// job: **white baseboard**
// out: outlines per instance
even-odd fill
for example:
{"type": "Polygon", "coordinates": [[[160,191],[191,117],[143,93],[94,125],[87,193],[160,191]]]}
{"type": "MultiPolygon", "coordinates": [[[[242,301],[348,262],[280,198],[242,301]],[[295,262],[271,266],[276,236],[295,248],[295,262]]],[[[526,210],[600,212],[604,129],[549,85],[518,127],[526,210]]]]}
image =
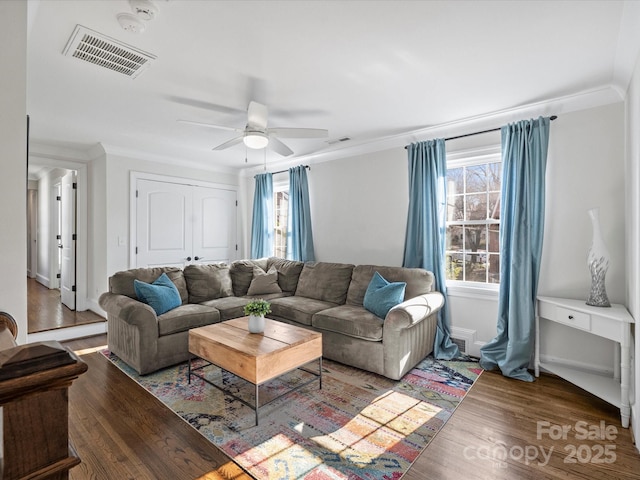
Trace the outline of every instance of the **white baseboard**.
{"type": "Polygon", "coordinates": [[[61,328],[30,334],[27,335],[27,343],[46,341],[63,341],[86,337],[102,334],[107,332],[107,321],[70,327],[61,328]]]}
{"type": "Polygon", "coordinates": [[[35,276],[37,282],[48,288],[49,288],[49,278],[44,276],[40,274],[37,274],[36,277],[35,276]]]}

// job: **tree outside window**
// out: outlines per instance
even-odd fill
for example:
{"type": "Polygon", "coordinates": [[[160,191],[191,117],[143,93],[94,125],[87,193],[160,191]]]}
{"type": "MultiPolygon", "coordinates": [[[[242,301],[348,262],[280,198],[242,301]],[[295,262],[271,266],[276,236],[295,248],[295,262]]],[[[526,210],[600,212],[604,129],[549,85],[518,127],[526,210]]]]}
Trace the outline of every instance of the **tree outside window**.
{"type": "Polygon", "coordinates": [[[501,161],[458,166],[447,170],[447,220],[446,243],[446,262],[447,280],[494,284],[500,283],[500,263],[499,246],[500,212],[501,161]]]}

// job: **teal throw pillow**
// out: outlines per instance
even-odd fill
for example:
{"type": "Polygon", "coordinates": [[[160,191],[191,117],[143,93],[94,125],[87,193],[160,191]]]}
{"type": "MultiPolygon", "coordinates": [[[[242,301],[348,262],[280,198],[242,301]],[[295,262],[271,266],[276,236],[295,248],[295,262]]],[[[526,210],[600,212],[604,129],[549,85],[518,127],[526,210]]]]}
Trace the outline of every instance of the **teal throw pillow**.
{"type": "Polygon", "coordinates": [[[404,299],[406,284],[405,282],[389,282],[385,279],[377,272],[375,272],[365,293],[363,305],[367,310],[379,317],[384,319],[391,308],[401,303],[404,299]]]}
{"type": "Polygon", "coordinates": [[[157,315],[161,315],[181,305],[181,298],[179,292],[174,284],[164,272],[151,284],[134,279],[134,286],[135,292],[139,300],[149,305],[153,308],[157,315]]]}

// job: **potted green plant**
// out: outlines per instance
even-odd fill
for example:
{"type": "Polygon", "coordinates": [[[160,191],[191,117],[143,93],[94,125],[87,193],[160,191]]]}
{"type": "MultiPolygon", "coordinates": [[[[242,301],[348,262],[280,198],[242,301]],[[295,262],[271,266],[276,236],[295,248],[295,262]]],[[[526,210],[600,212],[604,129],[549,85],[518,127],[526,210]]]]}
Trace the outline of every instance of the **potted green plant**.
{"type": "Polygon", "coordinates": [[[271,313],[270,304],[269,302],[263,299],[253,299],[243,307],[245,315],[249,316],[248,325],[249,332],[254,333],[260,333],[264,331],[264,321],[265,315],[271,313]]]}

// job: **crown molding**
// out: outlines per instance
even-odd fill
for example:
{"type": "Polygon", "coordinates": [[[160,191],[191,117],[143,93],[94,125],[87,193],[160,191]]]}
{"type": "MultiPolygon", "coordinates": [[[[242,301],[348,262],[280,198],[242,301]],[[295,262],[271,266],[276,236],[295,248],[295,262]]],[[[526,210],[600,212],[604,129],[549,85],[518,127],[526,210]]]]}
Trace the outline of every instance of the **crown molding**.
{"type": "MultiPolygon", "coordinates": [[[[509,123],[529,118],[564,114],[624,101],[625,95],[618,85],[611,84],[538,102],[461,119],[421,129],[367,141],[352,142],[348,145],[337,145],[333,148],[312,154],[300,156],[283,161],[270,163],[269,170],[281,170],[294,165],[320,163],[402,147],[415,142],[430,139],[455,136],[482,130],[496,128],[509,123]]],[[[263,166],[258,166],[245,169],[240,172],[241,177],[249,177],[263,171],[263,166]]]]}
{"type": "Polygon", "coordinates": [[[107,155],[114,155],[170,165],[185,168],[190,168],[232,175],[238,175],[238,169],[229,167],[222,167],[218,165],[208,164],[201,161],[196,161],[175,156],[160,155],[155,153],[136,150],[109,144],[102,144],[107,155]]]}

